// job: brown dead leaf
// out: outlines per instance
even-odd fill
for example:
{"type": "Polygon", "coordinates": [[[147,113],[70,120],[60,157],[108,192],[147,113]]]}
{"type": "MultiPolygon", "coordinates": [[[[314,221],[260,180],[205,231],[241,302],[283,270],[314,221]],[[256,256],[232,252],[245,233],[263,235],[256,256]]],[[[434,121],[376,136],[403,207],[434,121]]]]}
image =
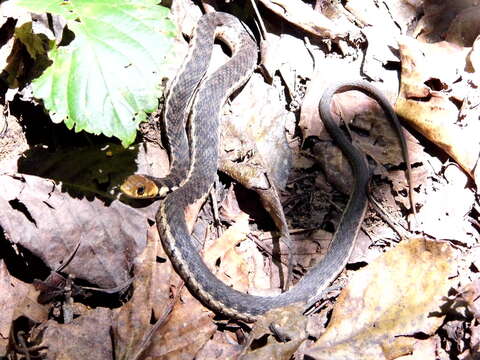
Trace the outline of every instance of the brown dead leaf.
{"type": "Polygon", "coordinates": [[[176,303],[168,320],[152,337],[152,345],[145,353],[146,358],[155,359],[190,359],[195,358],[195,355],[213,335],[216,329],[215,325],[212,321],[213,313],[207,309],[184,288],[182,291],[181,301],[176,303]]]}
{"type": "MultiPolygon", "coordinates": [[[[458,124],[459,111],[456,104],[451,98],[450,92],[459,86],[457,82],[466,64],[466,57],[469,49],[457,47],[444,42],[433,44],[423,44],[413,39],[403,38],[400,45],[402,64],[402,71],[400,95],[396,104],[396,111],[414,127],[430,140],[450,155],[466,172],[472,176],[480,151],[480,146],[475,136],[480,130],[478,121],[458,124]]],[[[476,91],[473,84],[468,86],[472,92],[478,92],[478,84],[476,91]]],[[[462,97],[459,101],[463,101],[462,97]]]]}
{"type": "Polygon", "coordinates": [[[475,39],[480,33],[480,22],[478,21],[480,18],[480,5],[469,7],[460,11],[452,22],[447,32],[446,37],[446,41],[462,46],[467,47],[471,47],[475,39]]]}
{"type": "Polygon", "coordinates": [[[222,129],[222,147],[224,151],[221,156],[220,169],[235,179],[248,189],[255,191],[258,195],[263,206],[271,217],[279,231],[281,241],[292,248],[288,227],[280,200],[278,190],[285,187],[292,161],[292,155],[285,134],[285,127],[287,122],[293,120],[289,114],[280,103],[277,90],[273,87],[264,83],[263,79],[258,76],[253,76],[239,95],[232,102],[234,112],[222,129]]]}
{"type": "Polygon", "coordinates": [[[167,258],[160,244],[156,227],[152,227],[149,232],[148,240],[148,246],[142,255],[136,259],[134,293],[132,298],[118,313],[115,326],[116,352],[123,359],[136,359],[145,357],[154,359],[171,358],[194,358],[196,353],[211,336],[216,326],[211,321],[212,313],[207,309],[184,288],[181,281],[168,260],[164,262],[155,262],[156,257],[167,258]],[[152,310],[156,320],[161,322],[151,325],[152,310]],[[181,290],[181,301],[171,295],[177,293],[181,290]]]}
{"type": "Polygon", "coordinates": [[[306,79],[311,78],[313,67],[313,60],[305,44],[304,40],[286,33],[282,34],[278,36],[272,33],[267,33],[266,41],[261,46],[261,64],[272,79],[278,70],[285,83],[289,94],[292,99],[296,96],[296,86],[298,79],[306,79]]]}
{"type": "MultiPolygon", "coordinates": [[[[473,13],[478,6],[478,1],[474,0],[464,0],[460,1],[456,0],[424,0],[422,6],[424,15],[419,21],[413,34],[413,37],[427,43],[433,43],[441,41],[451,32],[453,32],[452,27],[464,28],[466,32],[470,32],[472,34],[466,34],[466,39],[471,39],[471,36],[475,34],[476,25],[478,25],[478,21],[474,23],[465,23],[465,25],[457,24],[464,17],[460,14],[469,12],[473,13]]],[[[465,43],[465,39],[461,41],[462,45],[465,43]]],[[[466,45],[471,47],[471,43],[466,45]]]]}
{"type": "Polygon", "coordinates": [[[185,358],[189,359],[194,358],[196,353],[211,336],[214,332],[215,326],[211,320],[212,313],[207,309],[183,287],[183,283],[174,270],[160,243],[156,227],[152,226],[149,231],[148,237],[149,245],[142,257],[135,260],[138,265],[135,270],[134,295],[129,303],[122,308],[118,318],[123,320],[117,323],[117,331],[122,340],[124,359],[137,359],[132,355],[155,359],[185,358]],[[152,312],[156,320],[161,322],[152,327],[151,322],[152,312]],[[166,262],[155,262],[156,258],[166,259],[166,262]],[[180,300],[176,299],[180,290],[180,300]]]}
{"type": "MultiPolygon", "coordinates": [[[[259,157],[257,164],[266,168],[274,183],[281,189],[285,186],[292,160],[292,155],[285,136],[285,127],[293,115],[285,110],[284,106],[279,100],[279,95],[275,88],[265,83],[262,77],[254,74],[242,91],[232,102],[232,115],[224,118],[228,123],[229,133],[239,139],[247,149],[244,151],[253,151],[255,156],[259,157]]],[[[222,146],[227,153],[238,152],[240,149],[222,146]]]]}
{"type": "Polygon", "coordinates": [[[0,259],[0,309],[3,309],[0,313],[0,357],[6,356],[7,349],[12,322],[20,316],[24,316],[33,321],[39,323],[46,320],[48,316],[48,307],[38,304],[36,300],[38,293],[31,284],[24,283],[9,274],[4,262],[0,259]]]}
{"type": "Polygon", "coordinates": [[[116,287],[126,283],[130,278],[130,271],[135,254],[140,252],[145,245],[145,233],[141,231],[146,225],[146,218],[136,210],[118,201],[106,202],[93,197],[74,198],[67,193],[62,185],[56,185],[52,181],[28,175],[18,175],[14,176],[2,175],[0,179],[0,202],[2,210],[0,214],[0,224],[11,242],[22,246],[41,259],[52,269],[57,268],[59,262],[67,258],[80,241],[80,247],[65,271],[98,286],[108,288],[116,287]]]}
{"type": "MultiPolygon", "coordinates": [[[[133,295],[129,302],[117,311],[114,319],[113,332],[115,348],[115,353],[119,359],[138,359],[139,355],[150,345],[148,335],[151,326],[150,322],[152,314],[152,310],[153,304],[157,290],[157,282],[158,278],[154,276],[157,267],[156,260],[157,252],[160,245],[157,237],[150,232],[148,239],[147,245],[141,254],[135,259],[135,263],[133,287],[133,295]]],[[[159,305],[166,307],[166,301],[159,305]]],[[[167,300],[170,294],[168,290],[166,296],[167,300]]]]}
{"type": "Polygon", "coordinates": [[[112,320],[112,310],[104,308],[97,308],[75,319],[70,324],[60,324],[52,320],[50,320],[43,325],[44,329],[42,343],[39,345],[48,347],[48,359],[77,360],[95,360],[112,359],[114,352],[112,346],[111,332],[112,320]]]}
{"type": "Polygon", "coordinates": [[[313,10],[309,5],[299,0],[261,0],[261,2],[264,6],[289,22],[316,36],[323,38],[327,37],[331,39],[346,38],[349,32],[356,34],[355,28],[345,21],[341,23],[335,23],[322,14],[313,10]]]}
{"type": "Polygon", "coordinates": [[[248,222],[249,218],[248,214],[242,213],[236,220],[236,222],[229,228],[217,239],[209,246],[205,248],[203,260],[210,269],[214,269],[216,262],[220,259],[220,267],[216,273],[221,280],[229,284],[233,281],[237,290],[245,292],[248,288],[248,280],[246,268],[245,259],[238,254],[234,249],[241,241],[245,240],[246,236],[250,231],[248,222]]]}
{"type": "MultiPolygon", "coordinates": [[[[8,89],[5,97],[9,102],[22,89],[29,88],[31,80],[36,77],[45,69],[48,63],[47,51],[50,47],[48,43],[51,40],[55,40],[55,35],[46,24],[55,28],[58,37],[62,37],[64,21],[60,16],[50,15],[47,22],[47,14],[41,15],[32,13],[21,7],[17,6],[16,2],[9,1],[0,3],[0,23],[2,23],[2,36],[5,36],[0,51],[0,67],[2,74],[2,78],[6,81],[8,89]],[[3,46],[8,39],[10,44],[3,46]],[[15,37],[12,37],[13,33],[15,29],[15,37]],[[33,58],[36,63],[31,63],[33,58]]],[[[23,91],[24,96],[23,100],[32,99],[31,90],[30,95],[26,95],[29,91],[23,91]]]]}
{"type": "Polygon", "coordinates": [[[332,238],[332,233],[321,229],[318,229],[312,232],[302,233],[294,236],[296,246],[295,247],[295,255],[297,260],[297,264],[305,269],[308,269],[318,262],[326,253],[332,238]]]}
{"type": "Polygon", "coordinates": [[[395,82],[395,73],[391,71],[385,71],[384,65],[390,62],[397,62],[397,54],[394,53],[394,49],[398,49],[397,39],[401,31],[407,29],[400,29],[405,23],[401,21],[395,21],[395,15],[399,17],[404,17],[413,19],[415,15],[408,6],[402,6],[402,2],[398,1],[391,2],[386,6],[377,6],[373,0],[350,0],[346,3],[345,7],[354,17],[364,25],[361,30],[367,41],[368,45],[365,49],[364,62],[362,66],[362,73],[372,80],[377,81],[381,81],[388,84],[395,82]]]}
{"type": "Polygon", "coordinates": [[[329,326],[326,331],[306,353],[314,359],[392,359],[411,352],[415,339],[409,335],[419,332],[429,334],[433,333],[443,321],[443,316],[434,314],[441,314],[440,308],[451,285],[448,277],[452,270],[452,252],[447,244],[421,239],[413,239],[402,243],[354,274],[349,283],[340,296],[334,309],[329,326]]]}
{"type": "Polygon", "coordinates": [[[195,358],[197,360],[208,360],[217,359],[221,360],[226,359],[237,359],[242,349],[241,345],[233,343],[233,341],[223,332],[216,331],[214,335],[196,355],[195,358]]]}
{"type": "Polygon", "coordinates": [[[291,359],[293,355],[300,345],[307,337],[306,327],[308,318],[302,315],[303,308],[303,304],[293,304],[282,308],[272,309],[260,318],[255,324],[250,335],[249,342],[242,359],[246,360],[261,359],[282,359],[286,360],[291,359]],[[254,346],[250,346],[254,340],[267,336],[267,343],[263,346],[259,347],[253,343],[254,346]]]}

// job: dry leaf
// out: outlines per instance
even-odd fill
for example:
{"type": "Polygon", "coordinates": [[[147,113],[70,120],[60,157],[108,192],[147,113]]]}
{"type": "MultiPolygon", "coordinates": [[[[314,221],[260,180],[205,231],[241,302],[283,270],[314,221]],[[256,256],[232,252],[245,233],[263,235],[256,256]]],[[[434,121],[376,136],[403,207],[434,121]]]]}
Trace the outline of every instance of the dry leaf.
{"type": "Polygon", "coordinates": [[[0,313],[0,358],[6,355],[9,338],[12,322],[20,316],[24,316],[38,323],[46,320],[48,316],[48,307],[38,304],[36,300],[38,293],[32,285],[23,282],[10,275],[4,262],[0,259],[0,309],[3,309],[0,313]]]}
{"type": "Polygon", "coordinates": [[[354,32],[355,28],[348,23],[339,24],[333,22],[321,13],[317,12],[307,4],[299,0],[261,0],[261,2],[264,6],[293,24],[316,36],[324,38],[325,37],[332,39],[341,38],[346,38],[349,32],[354,32]]]}
{"type": "MultiPolygon", "coordinates": [[[[452,91],[459,86],[456,82],[460,77],[466,63],[466,57],[469,49],[457,47],[444,42],[433,44],[424,44],[412,39],[404,38],[400,44],[402,71],[400,95],[396,104],[396,111],[415,128],[450,155],[467,173],[471,175],[476,165],[480,149],[480,145],[475,135],[480,131],[479,121],[472,121],[468,123],[457,124],[459,113],[457,105],[452,99],[452,91]]],[[[471,84],[469,88],[475,92],[475,85],[471,84]]],[[[463,98],[457,100],[463,101],[463,98]]]]}
{"type": "MultiPolygon", "coordinates": [[[[457,26],[464,27],[461,25],[454,25],[458,21],[456,17],[464,11],[471,12],[478,6],[478,0],[464,0],[460,1],[456,0],[422,0],[422,11],[424,15],[418,23],[412,35],[421,41],[428,43],[433,43],[445,40],[445,36],[449,33],[451,26],[457,26]]],[[[470,32],[469,36],[475,33],[475,28],[465,26],[467,32],[470,32]]],[[[478,25],[478,20],[474,25],[478,25]]]]}
{"type": "Polygon", "coordinates": [[[433,337],[425,340],[416,340],[413,346],[413,350],[411,355],[402,356],[396,359],[401,360],[417,360],[436,359],[437,351],[437,338],[433,337]]]}
{"type": "Polygon", "coordinates": [[[145,358],[156,359],[194,359],[195,355],[213,335],[216,329],[215,325],[212,321],[213,313],[207,309],[184,288],[181,297],[181,302],[176,303],[168,320],[154,335],[152,339],[152,345],[145,353],[145,358]]]}
{"type": "Polygon", "coordinates": [[[250,335],[250,341],[267,336],[267,344],[258,348],[248,348],[242,359],[246,360],[263,359],[282,359],[286,360],[291,359],[293,355],[300,345],[307,337],[306,329],[307,319],[302,313],[304,306],[303,304],[293,304],[285,307],[273,309],[264,314],[255,324],[250,335]],[[275,336],[271,334],[275,332],[275,336]]]}
{"type": "Polygon", "coordinates": [[[445,181],[441,178],[425,187],[425,199],[423,207],[418,211],[417,218],[420,224],[423,232],[434,238],[441,239],[450,239],[471,246],[475,246],[476,241],[475,231],[468,215],[475,203],[475,196],[472,190],[468,188],[468,177],[457,165],[453,164],[446,167],[444,171],[445,181]]]}
{"type": "MultiPolygon", "coordinates": [[[[157,266],[156,262],[157,250],[160,245],[157,237],[149,233],[147,245],[144,250],[135,260],[133,288],[133,296],[128,302],[116,312],[113,327],[113,332],[115,348],[115,353],[119,359],[137,359],[139,354],[150,344],[147,338],[151,326],[150,322],[152,314],[153,303],[156,299],[155,294],[157,291],[157,282],[158,278],[154,277],[157,266]]],[[[163,301],[161,305],[165,307],[167,301],[163,301]]],[[[170,296],[168,291],[165,300],[170,296]]]]}
{"type": "Polygon", "coordinates": [[[315,359],[391,359],[410,352],[415,341],[411,335],[420,332],[427,334],[433,333],[443,321],[440,308],[450,287],[451,259],[451,250],[447,244],[421,239],[413,239],[402,243],[378,258],[367,267],[355,273],[337,301],[329,326],[326,331],[306,353],[315,359]]]}
{"type": "Polygon", "coordinates": [[[222,130],[222,154],[220,162],[220,169],[235,179],[248,189],[255,191],[258,195],[263,206],[271,217],[279,231],[282,241],[290,247],[291,243],[288,228],[278,192],[285,187],[292,161],[291,151],[286,140],[285,131],[286,122],[294,122],[293,114],[289,114],[280,104],[276,89],[264,83],[263,79],[258,76],[253,76],[239,95],[232,103],[235,110],[222,130]],[[257,99],[252,103],[251,99],[257,99]]]}
{"type": "Polygon", "coordinates": [[[84,315],[77,318],[68,324],[60,324],[52,320],[45,323],[45,328],[42,341],[40,345],[48,347],[48,359],[69,360],[95,360],[112,359],[114,354],[112,346],[112,341],[110,332],[112,324],[112,310],[104,308],[97,308],[84,315]]]}
{"type": "Polygon", "coordinates": [[[480,33],[480,22],[478,21],[480,18],[480,6],[475,6],[462,10],[460,13],[459,12],[451,24],[446,35],[446,41],[456,44],[460,46],[471,47],[475,39],[480,33]]]}
{"type": "Polygon", "coordinates": [[[229,228],[217,239],[209,246],[204,250],[204,261],[209,268],[213,270],[220,279],[230,285],[235,285],[235,288],[240,291],[246,291],[249,287],[245,259],[236,252],[234,248],[242,241],[246,239],[246,235],[250,232],[248,221],[249,217],[248,214],[242,213],[238,217],[233,225],[229,228]],[[218,271],[214,271],[215,265],[220,258],[221,262],[218,271]]]}
{"type": "Polygon", "coordinates": [[[232,339],[228,339],[228,335],[224,332],[217,331],[214,335],[196,355],[195,360],[208,360],[217,359],[221,360],[226,359],[237,359],[242,349],[242,345],[237,344],[232,341],[232,339]]]}
{"type": "Polygon", "coordinates": [[[7,234],[10,241],[19,244],[41,259],[52,269],[57,268],[59,263],[67,258],[78,243],[80,243],[79,249],[64,271],[104,288],[113,288],[129,282],[133,257],[145,246],[145,233],[140,230],[146,226],[146,218],[138,211],[118,201],[113,201],[108,204],[98,198],[77,194],[81,198],[77,198],[67,193],[62,185],[57,185],[52,181],[29,175],[1,175],[0,180],[0,202],[2,210],[0,214],[0,224],[7,234]]]}

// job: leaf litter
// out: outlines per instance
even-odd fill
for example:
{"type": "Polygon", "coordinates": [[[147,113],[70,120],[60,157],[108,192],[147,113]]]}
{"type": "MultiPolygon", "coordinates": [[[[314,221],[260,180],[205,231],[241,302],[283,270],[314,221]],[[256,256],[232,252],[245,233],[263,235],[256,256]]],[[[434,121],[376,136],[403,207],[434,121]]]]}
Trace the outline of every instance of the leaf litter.
{"type": "MultiPolygon", "coordinates": [[[[478,41],[461,36],[463,27],[474,26],[467,14],[477,12],[474,2],[396,1],[375,8],[373,2],[347,1],[346,10],[338,3],[317,2],[315,9],[299,1],[261,1],[267,26],[275,35],[275,57],[278,61],[270,67],[271,80],[268,86],[257,75],[227,108],[225,116],[235,123],[250,119],[261,125],[225,139],[221,149],[240,153],[239,163],[253,155],[264,159],[254,165],[277,185],[276,195],[289,210],[281,226],[259,210],[264,205],[253,192],[242,191],[238,185],[222,177],[217,185],[221,216],[212,222],[215,206],[208,198],[195,223],[197,208],[189,215],[196,243],[206,243],[202,251],[219,276],[234,287],[255,294],[279,293],[287,267],[288,247],[278,241],[278,232],[288,228],[296,261],[295,278],[324,254],[343,207],[348,188],[348,169],[339,152],[335,152],[316,115],[316,104],[324,86],[341,76],[355,78],[364,73],[394,101],[400,85],[396,109],[408,121],[417,121],[408,140],[414,166],[414,182],[419,224],[414,230],[429,238],[400,242],[398,234],[369,211],[354,256],[314,315],[306,319],[298,308],[277,309],[252,327],[222,318],[205,309],[182,285],[160,246],[153,219],[158,204],[119,203],[114,194],[122,176],[134,171],[160,176],[168,170],[166,153],[150,143],[115,164],[106,152],[86,147],[68,152],[51,147],[53,161],[27,153],[19,169],[32,175],[2,175],[2,225],[8,240],[3,246],[10,249],[14,242],[26,259],[20,270],[2,265],[2,302],[8,310],[0,320],[2,356],[15,344],[16,354],[45,353],[48,345],[48,358],[143,358],[300,358],[306,354],[311,358],[446,358],[474,356],[480,340],[478,320],[478,216],[480,210],[471,179],[477,180],[475,162],[478,156],[472,130],[465,136],[451,136],[478,123],[477,101],[478,41]],[[80,239],[80,248],[61,276],[73,275],[73,286],[110,288],[133,281],[127,292],[108,295],[110,300],[71,298],[69,284],[59,288],[61,297],[46,305],[36,303],[38,292],[31,283],[38,275],[29,273],[31,259],[41,259],[40,281],[45,281],[68,256],[80,239]],[[436,125],[434,136],[419,120],[423,118],[436,125]],[[297,61],[291,49],[305,57],[309,53],[314,61],[297,61]],[[423,44],[418,39],[445,40],[452,43],[423,44]],[[73,312],[72,321],[64,322],[61,312],[73,312]],[[418,40],[402,36],[413,28],[418,40]],[[402,101],[409,101],[414,110],[402,110],[402,101]],[[454,11],[450,14],[434,11],[438,7],[454,11]],[[426,15],[413,27],[420,10],[426,15]],[[437,132],[455,141],[438,140],[437,132]],[[306,43],[304,31],[315,35],[306,43]],[[450,65],[435,66],[452,57],[450,65]],[[265,149],[255,144],[266,138],[265,149]],[[304,101],[300,113],[295,103],[304,101]],[[87,342],[94,332],[97,342],[87,342]]],[[[408,235],[406,183],[397,138],[376,104],[352,91],[336,97],[337,111],[348,125],[354,140],[375,162],[373,196],[408,235]]],[[[189,12],[199,14],[198,8],[187,1],[175,1],[173,8],[188,33],[188,22],[195,24],[189,12]]]]}

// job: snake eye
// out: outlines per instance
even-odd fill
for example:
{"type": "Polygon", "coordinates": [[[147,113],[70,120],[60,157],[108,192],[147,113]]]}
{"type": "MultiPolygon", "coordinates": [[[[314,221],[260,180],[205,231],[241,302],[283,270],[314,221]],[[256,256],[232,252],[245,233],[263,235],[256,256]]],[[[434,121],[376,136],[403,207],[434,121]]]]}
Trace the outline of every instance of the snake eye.
{"type": "Polygon", "coordinates": [[[140,196],[144,195],[145,191],[145,187],[144,186],[140,186],[136,189],[138,190],[136,191],[138,196],[140,196]]]}

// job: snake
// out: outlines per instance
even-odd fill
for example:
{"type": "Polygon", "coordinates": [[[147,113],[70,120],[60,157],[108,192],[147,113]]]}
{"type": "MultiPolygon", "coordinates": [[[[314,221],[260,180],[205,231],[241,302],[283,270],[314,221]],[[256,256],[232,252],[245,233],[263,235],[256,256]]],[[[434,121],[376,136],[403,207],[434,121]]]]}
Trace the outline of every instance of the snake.
{"type": "Polygon", "coordinates": [[[237,291],[217,278],[204,263],[188,231],[184,212],[185,208],[208,193],[214,181],[218,168],[219,146],[219,129],[222,107],[231,94],[245,84],[255,69],[258,55],[256,43],[237,18],[227,13],[215,12],[203,15],[198,22],[191,39],[189,52],[180,70],[170,86],[164,110],[165,130],[171,157],[171,172],[164,179],[143,175],[131,175],[121,186],[122,193],[135,198],[162,197],[156,217],[156,223],[163,247],[173,266],[191,292],[208,308],[231,318],[252,322],[270,310],[294,304],[310,304],[320,298],[346,265],[351,254],[368,205],[367,191],[370,173],[366,157],[347,137],[333,119],[330,108],[333,94],[349,90],[360,90],[378,101],[393,123],[400,136],[403,154],[410,172],[408,153],[399,121],[389,102],[374,86],[363,80],[334,83],[324,91],[318,106],[320,116],[328,132],[347,158],[351,166],[353,174],[353,186],[349,199],[325,256],[315,265],[289,290],[274,296],[258,296],[237,291]],[[219,39],[230,48],[232,55],[224,65],[205,78],[215,39],[219,39]]]}

